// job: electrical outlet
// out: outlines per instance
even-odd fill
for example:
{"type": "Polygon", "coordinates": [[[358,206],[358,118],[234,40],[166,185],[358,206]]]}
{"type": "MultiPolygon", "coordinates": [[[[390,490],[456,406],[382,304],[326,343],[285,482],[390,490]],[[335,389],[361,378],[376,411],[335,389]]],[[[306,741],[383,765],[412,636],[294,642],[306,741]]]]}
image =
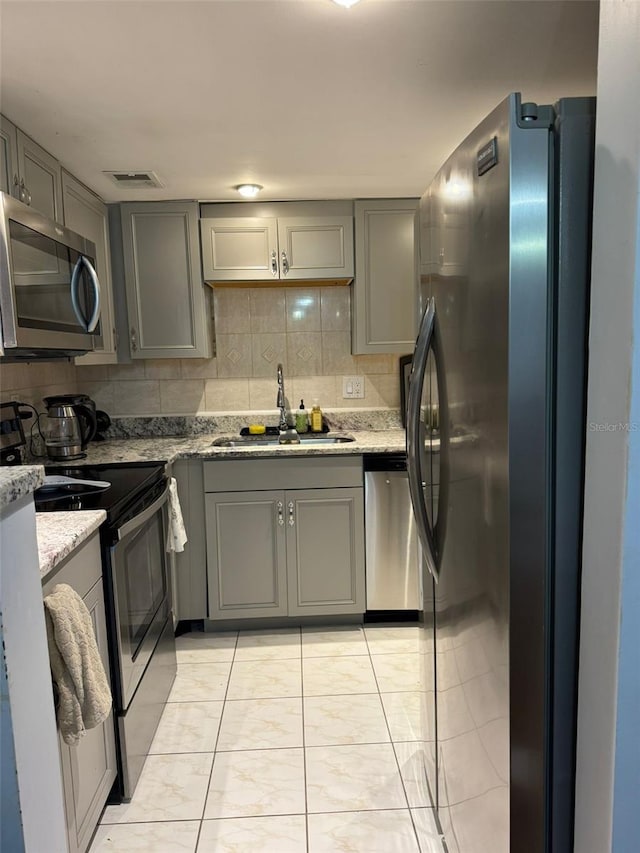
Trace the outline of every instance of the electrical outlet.
{"type": "Polygon", "coordinates": [[[357,398],[361,399],[365,397],[364,384],[364,376],[347,376],[343,378],[343,391],[342,395],[344,399],[353,399],[357,398]]]}

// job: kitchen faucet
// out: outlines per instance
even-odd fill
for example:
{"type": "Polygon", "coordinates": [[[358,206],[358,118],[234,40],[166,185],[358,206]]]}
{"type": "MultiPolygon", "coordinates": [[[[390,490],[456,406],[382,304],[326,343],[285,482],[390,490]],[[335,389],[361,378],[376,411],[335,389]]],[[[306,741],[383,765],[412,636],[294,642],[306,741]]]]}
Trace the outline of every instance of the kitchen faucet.
{"type": "Polygon", "coordinates": [[[279,430],[284,431],[288,429],[288,425],[286,415],[286,401],[284,388],[283,367],[280,362],[277,366],[277,379],[278,385],[277,402],[276,404],[280,411],[279,430]]]}

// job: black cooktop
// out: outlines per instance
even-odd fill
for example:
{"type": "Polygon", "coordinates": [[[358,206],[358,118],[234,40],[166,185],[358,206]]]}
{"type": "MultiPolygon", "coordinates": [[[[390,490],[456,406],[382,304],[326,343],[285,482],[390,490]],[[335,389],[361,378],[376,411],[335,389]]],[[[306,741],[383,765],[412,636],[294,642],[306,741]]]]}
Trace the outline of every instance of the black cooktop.
{"type": "Polygon", "coordinates": [[[36,510],[40,512],[49,511],[103,509],[107,512],[107,522],[111,525],[130,515],[132,510],[141,503],[146,503],[146,496],[155,491],[155,487],[164,481],[164,464],[156,462],[142,462],[123,464],[117,463],[91,466],[45,467],[45,474],[60,475],[83,480],[105,481],[111,484],[109,488],[103,491],[84,494],[71,494],[64,489],[54,491],[41,489],[36,490],[35,495],[36,510]]]}

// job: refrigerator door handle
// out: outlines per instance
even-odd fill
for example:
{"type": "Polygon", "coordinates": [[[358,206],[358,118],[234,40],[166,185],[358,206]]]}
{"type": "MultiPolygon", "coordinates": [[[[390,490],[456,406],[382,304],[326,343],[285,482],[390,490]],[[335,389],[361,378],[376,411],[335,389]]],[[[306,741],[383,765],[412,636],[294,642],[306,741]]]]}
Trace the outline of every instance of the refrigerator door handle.
{"type": "Polygon", "coordinates": [[[409,385],[409,398],[407,408],[407,468],[411,498],[419,537],[427,561],[428,569],[437,582],[439,576],[434,533],[428,517],[423,486],[424,478],[421,470],[420,453],[421,424],[420,407],[422,391],[429,352],[432,346],[435,330],[435,301],[432,296],[423,317],[419,334],[417,339],[409,385]]]}

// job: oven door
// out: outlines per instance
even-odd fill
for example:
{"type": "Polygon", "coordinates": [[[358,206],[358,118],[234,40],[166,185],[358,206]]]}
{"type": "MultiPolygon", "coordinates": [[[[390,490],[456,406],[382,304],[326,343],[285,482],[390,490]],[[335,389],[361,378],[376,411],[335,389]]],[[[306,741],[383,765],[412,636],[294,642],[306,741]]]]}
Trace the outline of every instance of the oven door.
{"type": "Polygon", "coordinates": [[[165,483],[162,492],[154,502],[115,531],[115,543],[110,550],[110,565],[115,611],[115,638],[119,672],[116,672],[116,703],[119,711],[126,711],[149,662],[170,613],[170,597],[168,555],[166,551],[167,509],[169,486],[165,483]]]}

